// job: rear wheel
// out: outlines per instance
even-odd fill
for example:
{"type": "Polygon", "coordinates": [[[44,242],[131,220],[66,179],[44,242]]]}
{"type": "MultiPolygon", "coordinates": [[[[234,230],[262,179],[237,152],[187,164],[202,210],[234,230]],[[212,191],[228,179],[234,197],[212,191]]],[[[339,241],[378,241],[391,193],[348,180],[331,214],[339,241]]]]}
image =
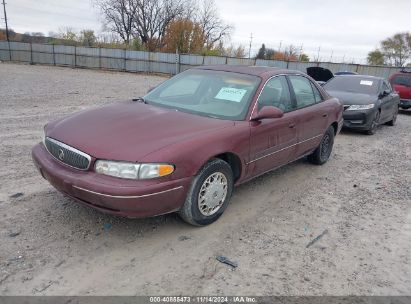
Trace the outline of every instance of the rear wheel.
{"type": "Polygon", "coordinates": [[[226,208],[230,200],[233,188],[233,174],[231,168],[228,163],[220,159],[213,159],[203,166],[203,167],[195,177],[187,196],[185,203],[179,212],[180,217],[186,222],[196,226],[204,226],[210,224],[218,219],[222,214],[226,208]]]}
{"type": "Polygon", "coordinates": [[[321,141],[319,146],[317,148],[312,154],[308,156],[308,160],[312,163],[317,165],[321,165],[327,162],[331,154],[333,146],[335,134],[334,131],[334,127],[330,126],[325,133],[321,141]]]}
{"type": "Polygon", "coordinates": [[[366,134],[370,135],[374,135],[376,132],[377,128],[379,124],[380,116],[380,111],[377,111],[374,117],[370,127],[366,132],[366,134]]]}
{"type": "Polygon", "coordinates": [[[397,118],[398,114],[398,109],[397,107],[393,115],[392,120],[388,121],[386,124],[390,126],[394,126],[396,123],[397,118]]]}

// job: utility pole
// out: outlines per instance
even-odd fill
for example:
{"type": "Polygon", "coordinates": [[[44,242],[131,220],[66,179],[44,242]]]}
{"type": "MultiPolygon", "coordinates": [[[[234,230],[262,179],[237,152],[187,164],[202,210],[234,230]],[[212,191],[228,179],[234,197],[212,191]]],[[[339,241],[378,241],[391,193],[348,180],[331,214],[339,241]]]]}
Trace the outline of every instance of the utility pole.
{"type": "Polygon", "coordinates": [[[252,32],[250,36],[249,52],[249,60],[251,57],[251,49],[253,37],[252,32]]]}
{"type": "Polygon", "coordinates": [[[332,50],[330,58],[330,62],[332,62],[333,54],[333,50],[332,50]]]}
{"type": "Polygon", "coordinates": [[[299,61],[301,61],[303,49],[303,43],[300,48],[299,57],[299,61]]]}
{"type": "Polygon", "coordinates": [[[6,11],[6,7],[5,4],[6,6],[5,0],[3,0],[2,5],[3,3],[4,17],[6,29],[6,38],[9,43],[9,37],[8,24],[6,11]]]}
{"type": "Polygon", "coordinates": [[[319,62],[319,58],[320,54],[321,46],[319,46],[317,56],[317,62],[319,62]]]}

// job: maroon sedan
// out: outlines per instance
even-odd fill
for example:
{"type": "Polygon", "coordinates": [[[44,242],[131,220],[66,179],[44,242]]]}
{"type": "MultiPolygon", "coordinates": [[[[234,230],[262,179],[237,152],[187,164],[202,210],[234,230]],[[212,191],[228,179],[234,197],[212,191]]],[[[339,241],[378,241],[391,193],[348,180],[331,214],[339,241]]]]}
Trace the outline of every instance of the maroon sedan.
{"type": "Polygon", "coordinates": [[[197,67],[184,72],[163,83],[137,102],[126,102],[84,111],[46,125],[44,141],[33,148],[32,154],[34,161],[42,176],[50,182],[55,188],[82,203],[101,211],[128,217],[148,217],[177,211],[185,221],[194,225],[207,225],[218,219],[227,207],[234,187],[266,172],[305,156],[314,164],[324,164],[328,159],[332,150],[335,135],[339,132],[342,125],[342,106],[337,99],[331,97],[309,77],[301,72],[265,67],[223,66],[197,67]]]}

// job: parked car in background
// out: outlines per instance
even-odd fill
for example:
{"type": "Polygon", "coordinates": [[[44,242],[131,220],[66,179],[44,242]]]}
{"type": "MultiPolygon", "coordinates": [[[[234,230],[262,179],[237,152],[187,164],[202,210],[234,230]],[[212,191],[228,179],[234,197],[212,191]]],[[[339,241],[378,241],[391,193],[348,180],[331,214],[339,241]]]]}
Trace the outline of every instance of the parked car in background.
{"type": "Polygon", "coordinates": [[[391,84],[395,91],[399,93],[400,98],[400,102],[399,106],[404,109],[408,109],[411,108],[411,71],[401,71],[403,72],[396,73],[391,76],[390,79],[391,84]]]}
{"type": "Polygon", "coordinates": [[[342,126],[342,105],[302,72],[265,67],[227,66],[221,65],[190,69],[170,79],[154,89],[138,102],[118,103],[86,111],[52,122],[45,126],[44,142],[34,146],[32,153],[33,159],[42,176],[57,189],[84,204],[102,211],[126,217],[147,217],[177,211],[184,220],[194,225],[207,225],[218,219],[228,205],[234,186],[307,155],[311,162],[321,165],[329,159],[335,138],[342,126]]]}
{"type": "Polygon", "coordinates": [[[374,134],[378,126],[385,123],[392,126],[395,124],[397,118],[399,101],[399,95],[393,91],[388,81],[382,78],[362,75],[345,75],[343,76],[336,76],[327,83],[324,88],[330,95],[339,99],[344,106],[344,110],[343,114],[344,120],[344,127],[365,131],[370,135],[374,134]]]}
{"type": "Polygon", "coordinates": [[[350,71],[339,71],[341,72],[337,72],[333,75],[337,76],[346,75],[358,75],[358,73],[350,71]]]}

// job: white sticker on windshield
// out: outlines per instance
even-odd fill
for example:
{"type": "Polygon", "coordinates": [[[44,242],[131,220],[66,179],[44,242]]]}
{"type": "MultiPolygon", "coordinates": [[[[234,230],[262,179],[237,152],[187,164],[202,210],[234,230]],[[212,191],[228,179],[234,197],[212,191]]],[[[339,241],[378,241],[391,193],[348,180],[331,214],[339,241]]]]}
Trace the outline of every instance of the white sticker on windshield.
{"type": "Polygon", "coordinates": [[[227,100],[235,102],[241,102],[242,99],[247,92],[247,90],[243,89],[232,88],[226,87],[222,87],[218,93],[215,97],[217,99],[227,100]]]}
{"type": "Polygon", "coordinates": [[[361,80],[360,84],[362,85],[371,86],[373,85],[373,81],[365,80],[361,80]]]}

